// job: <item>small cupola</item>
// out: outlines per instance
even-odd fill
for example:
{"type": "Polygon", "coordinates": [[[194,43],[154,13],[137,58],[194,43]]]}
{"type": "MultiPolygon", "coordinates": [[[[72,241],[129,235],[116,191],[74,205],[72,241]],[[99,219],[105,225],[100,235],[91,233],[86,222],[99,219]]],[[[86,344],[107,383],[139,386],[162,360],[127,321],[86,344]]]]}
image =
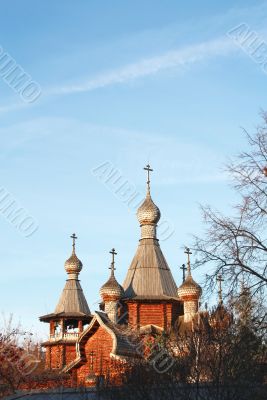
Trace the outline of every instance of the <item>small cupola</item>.
{"type": "Polygon", "coordinates": [[[75,250],[75,241],[77,238],[77,237],[74,232],[74,234],[70,237],[73,239],[72,249],[72,253],[71,256],[67,259],[64,265],[66,271],[69,277],[67,278],[70,279],[77,279],[80,272],[81,272],[83,265],[82,263],[77,256],[75,250]]]}
{"type": "Polygon", "coordinates": [[[100,295],[104,303],[105,311],[112,322],[117,323],[118,317],[118,304],[120,299],[124,297],[124,290],[122,286],[118,282],[115,277],[115,255],[117,254],[114,248],[110,252],[112,255],[112,260],[110,268],[111,272],[108,280],[100,289],[100,295]]]}
{"type": "Polygon", "coordinates": [[[149,164],[143,169],[147,171],[147,191],[145,199],[137,211],[137,218],[139,222],[141,229],[141,239],[157,239],[156,233],[156,229],[158,221],[159,222],[161,215],[159,208],[156,206],[151,197],[150,188],[150,174],[153,170],[149,164]]]}
{"type": "Polygon", "coordinates": [[[192,277],[191,272],[190,255],[192,254],[189,248],[186,248],[185,252],[188,256],[187,269],[187,275],[184,281],[178,289],[177,293],[179,298],[184,302],[184,321],[186,322],[191,321],[193,317],[198,311],[199,298],[201,297],[202,291],[201,287],[196,283],[192,277]]]}

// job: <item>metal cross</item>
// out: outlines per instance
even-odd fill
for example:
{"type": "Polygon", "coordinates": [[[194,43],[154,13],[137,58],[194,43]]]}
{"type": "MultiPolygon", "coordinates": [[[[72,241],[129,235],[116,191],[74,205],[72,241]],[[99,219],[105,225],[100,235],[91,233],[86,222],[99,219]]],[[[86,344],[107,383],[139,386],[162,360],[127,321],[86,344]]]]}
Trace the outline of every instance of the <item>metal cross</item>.
{"type": "Polygon", "coordinates": [[[111,269],[112,272],[114,272],[115,268],[116,270],[115,265],[115,255],[117,255],[117,254],[114,248],[110,251],[110,254],[112,254],[112,260],[111,265],[109,269],[111,269]]]}
{"type": "Polygon", "coordinates": [[[222,282],[225,280],[223,279],[221,274],[219,274],[216,279],[219,285],[219,291],[218,289],[219,299],[219,304],[221,305],[223,303],[222,296],[222,282]]]}
{"type": "Polygon", "coordinates": [[[76,234],[74,233],[70,236],[73,240],[73,245],[72,243],[73,249],[74,252],[75,250],[75,241],[77,238],[76,234]]]}
{"type": "Polygon", "coordinates": [[[185,280],[185,274],[186,268],[185,264],[181,264],[183,265],[179,268],[183,271],[183,283],[185,280]]]}
{"type": "Polygon", "coordinates": [[[144,166],[144,170],[148,171],[147,172],[147,184],[149,188],[150,185],[150,172],[154,171],[153,170],[148,163],[145,168],[144,166]]]}
{"type": "Polygon", "coordinates": [[[187,254],[188,258],[187,265],[188,274],[192,273],[191,272],[190,257],[190,256],[192,253],[188,247],[186,247],[184,253],[187,254]]]}

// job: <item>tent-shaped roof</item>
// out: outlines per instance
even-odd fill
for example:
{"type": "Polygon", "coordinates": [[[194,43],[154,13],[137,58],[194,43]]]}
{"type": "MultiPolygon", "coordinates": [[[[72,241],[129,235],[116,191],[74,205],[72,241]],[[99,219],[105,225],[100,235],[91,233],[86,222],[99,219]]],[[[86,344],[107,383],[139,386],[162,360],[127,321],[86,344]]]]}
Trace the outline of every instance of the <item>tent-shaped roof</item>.
{"type": "Polygon", "coordinates": [[[86,300],[81,286],[79,280],[67,280],[64,288],[58,303],[55,310],[55,314],[63,312],[71,314],[72,313],[80,313],[90,315],[90,311],[86,300]]]}
{"type": "Polygon", "coordinates": [[[123,286],[125,293],[125,297],[131,299],[145,299],[149,300],[156,299],[168,299],[172,298],[178,300],[177,295],[177,288],[170,269],[160,248],[157,236],[157,224],[161,215],[160,211],[151,198],[149,174],[152,170],[148,164],[144,169],[148,172],[147,187],[147,191],[145,199],[137,211],[137,216],[141,229],[141,238],[135,255],[130,266],[125,280],[123,286]]]}
{"type": "Polygon", "coordinates": [[[74,233],[71,237],[73,239],[72,252],[71,256],[65,263],[65,269],[68,275],[68,278],[66,282],[58,303],[55,309],[54,313],[50,314],[40,317],[40,321],[48,321],[53,318],[58,317],[89,317],[91,313],[78,278],[83,266],[81,261],[78,258],[75,251],[75,239],[78,239],[74,233]]]}
{"type": "Polygon", "coordinates": [[[139,298],[154,299],[158,298],[160,299],[173,298],[177,299],[177,288],[171,272],[166,260],[162,252],[157,239],[141,239],[135,255],[130,266],[125,280],[123,284],[126,298],[139,298]]]}

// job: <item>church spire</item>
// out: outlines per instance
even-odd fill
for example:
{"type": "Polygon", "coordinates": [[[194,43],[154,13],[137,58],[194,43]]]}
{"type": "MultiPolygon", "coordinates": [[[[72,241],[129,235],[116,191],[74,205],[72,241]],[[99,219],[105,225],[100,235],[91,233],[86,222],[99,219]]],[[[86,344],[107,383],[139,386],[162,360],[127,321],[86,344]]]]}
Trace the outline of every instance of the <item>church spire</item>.
{"type": "Polygon", "coordinates": [[[141,239],[157,239],[156,232],[156,227],[161,215],[158,207],[154,203],[151,197],[150,190],[150,174],[153,170],[149,164],[143,169],[147,171],[147,190],[146,197],[144,201],[137,211],[137,217],[140,224],[141,230],[141,239]]]}

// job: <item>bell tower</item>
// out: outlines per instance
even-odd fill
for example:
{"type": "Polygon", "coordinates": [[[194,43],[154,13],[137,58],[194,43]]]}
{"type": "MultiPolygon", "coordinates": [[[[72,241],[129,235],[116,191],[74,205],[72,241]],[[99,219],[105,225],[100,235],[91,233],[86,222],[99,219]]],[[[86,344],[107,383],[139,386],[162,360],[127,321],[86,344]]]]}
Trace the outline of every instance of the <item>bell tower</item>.
{"type": "Polygon", "coordinates": [[[65,365],[74,360],[76,356],[76,352],[75,348],[77,340],[84,330],[85,325],[89,324],[92,317],[79,280],[79,273],[81,272],[83,265],[76,255],[76,241],[77,237],[74,233],[71,237],[72,241],[72,253],[70,257],[65,263],[65,269],[67,273],[67,278],[66,283],[58,303],[53,313],[46,315],[40,317],[40,321],[49,323],[50,329],[48,340],[41,345],[46,348],[46,369],[63,369],[65,365]]]}

